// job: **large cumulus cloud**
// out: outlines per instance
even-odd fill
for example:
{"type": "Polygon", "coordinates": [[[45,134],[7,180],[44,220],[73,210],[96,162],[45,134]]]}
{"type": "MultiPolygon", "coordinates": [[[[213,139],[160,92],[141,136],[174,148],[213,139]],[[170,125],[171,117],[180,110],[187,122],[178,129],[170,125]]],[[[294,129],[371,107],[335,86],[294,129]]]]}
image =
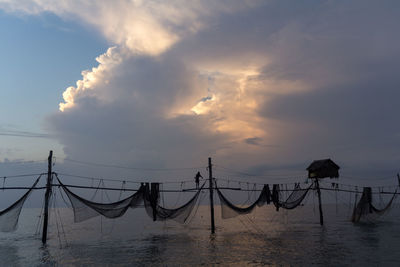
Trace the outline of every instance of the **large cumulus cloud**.
{"type": "Polygon", "coordinates": [[[96,82],[94,88],[89,87],[74,98],[74,106],[53,115],[49,120],[49,126],[60,138],[65,145],[66,154],[76,157],[78,150],[81,157],[88,157],[103,161],[107,158],[128,163],[133,161],[142,163],[156,161],[179,160],[188,163],[194,160],[202,160],[198,157],[211,153],[209,146],[221,145],[224,141],[217,133],[209,132],[206,125],[213,118],[201,116],[195,116],[191,113],[187,114],[181,111],[189,111],[199,98],[205,87],[205,79],[176,59],[164,58],[155,59],[147,56],[135,56],[124,59],[124,61],[101,73],[102,81],[96,82]]]}

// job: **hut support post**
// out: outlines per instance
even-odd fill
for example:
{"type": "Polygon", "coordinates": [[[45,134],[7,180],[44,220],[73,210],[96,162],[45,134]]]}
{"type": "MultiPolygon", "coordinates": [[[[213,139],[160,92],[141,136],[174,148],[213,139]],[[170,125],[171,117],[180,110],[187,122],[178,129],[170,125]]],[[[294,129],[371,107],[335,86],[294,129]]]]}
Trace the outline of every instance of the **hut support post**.
{"type": "Polygon", "coordinates": [[[50,151],[48,159],[48,170],[47,181],[45,197],[44,216],[43,228],[42,235],[42,243],[45,244],[46,244],[47,238],[48,218],[50,217],[48,216],[49,200],[51,195],[52,173],[52,161],[53,151],[50,151]]]}
{"type": "Polygon", "coordinates": [[[213,184],[212,167],[211,158],[208,158],[208,162],[209,180],[209,185],[210,199],[210,203],[211,221],[211,233],[214,234],[215,232],[215,228],[214,213],[214,209],[213,190],[213,184]]]}
{"type": "Polygon", "coordinates": [[[320,223],[321,227],[323,224],[323,215],[321,199],[321,193],[319,185],[318,178],[316,178],[315,181],[315,186],[317,191],[318,197],[319,207],[320,223]]]}

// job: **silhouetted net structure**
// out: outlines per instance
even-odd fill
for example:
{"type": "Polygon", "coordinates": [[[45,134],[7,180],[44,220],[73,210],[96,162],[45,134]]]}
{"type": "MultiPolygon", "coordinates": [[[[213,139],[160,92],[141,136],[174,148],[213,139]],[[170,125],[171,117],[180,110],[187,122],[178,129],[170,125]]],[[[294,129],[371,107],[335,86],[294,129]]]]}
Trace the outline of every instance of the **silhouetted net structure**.
{"type": "Polygon", "coordinates": [[[58,179],[61,186],[71,202],[74,213],[74,222],[81,222],[96,216],[101,215],[111,219],[123,216],[129,208],[136,208],[144,204],[147,214],[155,221],[162,221],[171,219],[181,223],[185,223],[190,215],[197,202],[200,193],[205,184],[199,189],[198,189],[196,193],[186,204],[174,209],[168,209],[160,206],[159,204],[160,196],[159,183],[143,183],[135,193],[124,199],[116,202],[108,203],[99,203],[88,200],[74,193],[58,179]]]}
{"type": "MultiPolygon", "coordinates": [[[[195,194],[184,204],[175,208],[168,208],[160,205],[160,193],[164,191],[160,189],[160,183],[141,183],[138,189],[120,189],[134,191],[130,196],[116,202],[100,203],[85,198],[71,191],[70,187],[97,189],[93,187],[64,185],[55,173],[59,184],[57,186],[61,187],[69,199],[74,215],[74,222],[81,222],[100,215],[112,219],[118,218],[124,215],[129,208],[144,207],[146,212],[153,221],[173,220],[180,223],[187,223],[195,208],[202,190],[204,190],[205,183],[199,188],[186,190],[195,194]]],[[[319,188],[330,194],[331,200],[335,200],[336,206],[336,215],[338,215],[338,201],[347,204],[347,216],[351,218],[351,222],[359,222],[365,219],[371,221],[384,214],[394,205],[398,187],[385,191],[381,186],[378,192],[372,192],[371,187],[364,187],[361,198],[357,200],[360,192],[356,186],[325,182],[325,186],[319,188]],[[379,194],[380,202],[377,206],[373,204],[373,194],[379,194]],[[347,194],[348,198],[344,198],[343,194],[347,194]]],[[[315,182],[302,188],[299,183],[295,183],[293,189],[288,189],[288,183],[283,190],[283,185],[273,184],[271,190],[268,184],[263,185],[262,189],[246,190],[253,193],[260,192],[256,200],[248,206],[234,204],[223,194],[222,189],[239,190],[235,188],[219,188],[215,182],[215,188],[221,204],[221,215],[223,219],[249,214],[259,207],[270,204],[274,204],[276,211],[283,209],[290,210],[295,209],[302,204],[310,190],[318,190],[318,186],[315,182]]],[[[32,186],[28,187],[28,191],[14,203],[7,208],[0,212],[0,232],[7,232],[14,231],[17,227],[19,216],[27,198],[34,189],[42,189],[46,187],[36,187],[41,177],[40,175],[32,186]]],[[[115,188],[99,188],[103,190],[120,190],[115,188]]],[[[251,193],[249,193],[248,202],[250,199],[251,193]]]]}
{"type": "Polygon", "coordinates": [[[371,187],[365,187],[364,186],[362,195],[359,201],[355,207],[353,211],[353,212],[351,220],[353,222],[360,222],[360,220],[364,218],[369,219],[370,216],[373,215],[377,216],[385,214],[386,212],[390,210],[392,204],[397,194],[397,188],[396,190],[388,203],[385,207],[381,209],[377,209],[372,203],[372,192],[371,187]]]}
{"type": "Polygon", "coordinates": [[[99,215],[102,215],[107,218],[117,218],[123,216],[129,208],[135,208],[142,204],[144,194],[145,186],[143,185],[139,188],[137,192],[126,198],[122,200],[116,202],[110,203],[99,203],[91,201],[77,195],[70,190],[59,180],[61,186],[68,197],[71,203],[74,213],[74,222],[81,222],[89,219],[99,215]]]}
{"type": "Polygon", "coordinates": [[[151,183],[149,188],[149,184],[146,184],[145,189],[144,200],[144,204],[146,211],[149,216],[153,218],[153,221],[162,221],[170,219],[174,220],[180,223],[185,223],[189,217],[198,200],[200,193],[204,186],[204,184],[198,189],[196,194],[185,204],[177,208],[173,209],[168,209],[160,206],[159,203],[160,196],[159,187],[159,183],[151,183]]]}
{"type": "Polygon", "coordinates": [[[271,195],[270,190],[268,185],[264,185],[264,186],[258,198],[254,203],[247,207],[240,207],[236,206],[227,199],[217,187],[216,188],[217,193],[219,197],[221,204],[221,210],[222,218],[225,219],[231,218],[235,217],[239,215],[248,214],[252,212],[256,206],[260,207],[271,202],[271,195]]]}
{"type": "Polygon", "coordinates": [[[259,196],[256,201],[247,207],[240,207],[235,205],[231,202],[222,194],[221,190],[216,187],[217,192],[221,203],[221,208],[222,218],[226,219],[235,217],[239,215],[248,214],[252,212],[256,206],[260,207],[266,204],[270,204],[272,202],[275,206],[277,211],[279,211],[279,208],[289,209],[293,209],[299,206],[302,202],[306,196],[308,192],[312,187],[312,185],[305,189],[300,189],[300,184],[296,184],[293,190],[289,196],[285,201],[281,201],[282,195],[278,184],[274,184],[273,187],[272,194],[270,191],[269,185],[264,185],[259,196]]]}
{"type": "Polygon", "coordinates": [[[23,206],[26,200],[30,194],[37,184],[41,177],[40,175],[32,186],[23,196],[10,206],[2,211],[0,213],[0,231],[3,232],[11,232],[16,230],[20,214],[23,206]]]}
{"type": "Polygon", "coordinates": [[[301,188],[299,183],[295,184],[295,187],[287,199],[283,202],[280,202],[279,200],[279,207],[286,209],[293,209],[299,206],[302,202],[313,185],[311,185],[307,188],[303,189],[301,188]]]}

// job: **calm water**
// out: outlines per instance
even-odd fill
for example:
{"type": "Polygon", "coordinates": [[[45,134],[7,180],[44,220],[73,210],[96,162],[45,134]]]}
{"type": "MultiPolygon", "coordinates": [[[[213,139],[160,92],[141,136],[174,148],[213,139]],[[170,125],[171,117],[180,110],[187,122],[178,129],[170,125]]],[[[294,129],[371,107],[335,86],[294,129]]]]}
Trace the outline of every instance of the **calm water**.
{"type": "Polygon", "coordinates": [[[86,266],[136,266],[217,265],[228,266],[259,265],[286,266],[290,265],[299,266],[319,265],[330,266],[400,266],[400,220],[394,211],[382,221],[354,225],[348,221],[349,208],[340,206],[338,214],[334,205],[325,205],[326,225],[321,227],[318,221],[318,212],[312,204],[292,211],[276,211],[270,206],[257,209],[253,214],[226,220],[220,218],[219,207],[216,207],[216,235],[210,235],[209,224],[209,207],[201,206],[191,223],[183,226],[173,222],[152,222],[142,209],[131,210],[122,218],[115,220],[102,219],[98,217],[79,224],[74,224],[72,211],[66,208],[52,210],[51,225],[49,232],[48,247],[42,247],[39,235],[35,234],[39,213],[39,209],[24,209],[21,214],[18,231],[11,233],[0,233],[0,257],[2,266],[44,266],[63,265],[86,266]],[[56,218],[62,218],[62,224],[56,218]]]}

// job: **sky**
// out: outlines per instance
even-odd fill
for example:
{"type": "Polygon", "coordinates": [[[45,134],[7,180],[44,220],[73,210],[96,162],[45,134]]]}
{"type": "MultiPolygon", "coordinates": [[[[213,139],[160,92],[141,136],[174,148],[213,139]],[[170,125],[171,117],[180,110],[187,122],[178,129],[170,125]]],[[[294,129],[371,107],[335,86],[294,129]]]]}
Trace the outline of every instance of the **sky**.
{"type": "Polygon", "coordinates": [[[204,170],[210,156],[225,178],[240,172],[277,179],[286,175],[306,175],[305,167],[315,159],[332,158],[348,177],[393,179],[400,170],[400,125],[399,121],[400,77],[397,66],[400,59],[399,1],[216,1],[100,1],[0,0],[0,74],[0,163],[7,173],[16,162],[45,160],[51,149],[58,159],[57,167],[67,172],[88,174],[89,164],[78,165],[76,161],[127,167],[110,168],[91,165],[91,174],[122,176],[149,179],[174,179],[178,176],[189,177],[199,169],[204,170]],[[186,172],[151,172],[142,169],[169,169],[188,168],[186,172]]]}

